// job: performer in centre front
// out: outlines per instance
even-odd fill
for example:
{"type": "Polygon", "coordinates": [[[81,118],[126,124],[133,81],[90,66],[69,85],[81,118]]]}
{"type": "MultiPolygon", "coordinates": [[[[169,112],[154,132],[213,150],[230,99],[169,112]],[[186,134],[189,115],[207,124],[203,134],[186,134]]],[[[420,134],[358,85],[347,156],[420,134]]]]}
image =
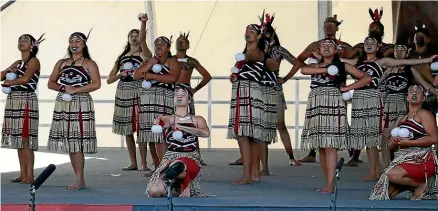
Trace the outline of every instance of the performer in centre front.
{"type": "MultiPolygon", "coordinates": [[[[175,57],[173,57],[170,51],[172,37],[168,38],[160,35],[154,42],[155,48],[155,56],[151,58],[148,62],[144,62],[134,73],[134,80],[142,80],[142,85],[140,97],[139,126],[137,136],[137,143],[148,143],[152,157],[158,157],[158,160],[154,160],[155,169],[158,167],[166,150],[165,141],[162,136],[152,133],[151,128],[156,117],[160,115],[172,115],[174,111],[173,93],[175,84],[179,77],[181,70],[180,64],[175,57]]],[[[153,172],[145,173],[145,176],[150,176],[153,172]]]]}
{"type": "Polygon", "coordinates": [[[251,24],[246,27],[245,37],[246,41],[246,46],[243,52],[235,56],[238,61],[232,69],[232,73],[230,77],[232,84],[232,94],[231,99],[227,139],[234,139],[238,141],[240,151],[243,161],[243,177],[233,183],[237,184],[248,184],[261,181],[260,172],[260,153],[264,148],[266,143],[271,143],[276,141],[277,137],[276,131],[277,117],[277,91],[273,88],[276,84],[276,74],[267,70],[264,65],[265,59],[265,38],[262,32],[263,21],[261,24],[251,24]]]}
{"type": "Polygon", "coordinates": [[[39,49],[39,44],[44,40],[42,35],[37,41],[31,34],[23,34],[18,39],[18,49],[21,53],[21,59],[16,61],[6,69],[1,72],[2,90],[7,95],[6,100],[3,121],[1,147],[8,148],[17,149],[20,168],[20,176],[10,181],[14,183],[31,184],[34,180],[34,151],[38,150],[39,113],[38,102],[38,97],[35,92],[38,84],[40,72],[40,62],[37,56],[39,49]]]}
{"type": "Polygon", "coordinates": [[[334,175],[338,157],[337,150],[343,150],[349,148],[348,143],[349,129],[347,115],[347,109],[346,102],[342,100],[342,93],[363,87],[371,82],[371,77],[351,65],[343,63],[336,52],[337,47],[336,40],[326,38],[321,41],[319,54],[322,55],[322,63],[310,65],[301,68],[302,75],[311,75],[311,90],[309,94],[305,117],[304,126],[301,137],[301,146],[302,150],[306,150],[318,148],[320,155],[320,164],[325,176],[327,186],[317,190],[323,193],[330,193],[334,191],[334,175]],[[346,81],[347,73],[358,80],[346,87],[346,81]],[[337,69],[337,73],[328,70],[330,69],[337,69]]]}
{"type": "Polygon", "coordinates": [[[167,150],[159,166],[148,182],[146,194],[151,197],[159,197],[166,196],[167,192],[167,186],[165,182],[166,178],[171,174],[176,178],[174,189],[175,195],[180,197],[205,196],[202,192],[200,187],[201,171],[201,159],[196,142],[198,142],[200,137],[206,138],[210,136],[210,131],[208,125],[203,117],[194,115],[189,112],[190,102],[193,101],[191,88],[183,85],[176,85],[174,94],[175,112],[173,115],[159,116],[154,121],[155,125],[163,124],[164,130],[164,135],[167,146],[167,150]],[[181,137],[177,137],[176,133],[181,133],[181,137]]]}
{"type": "MultiPolygon", "coordinates": [[[[147,45],[146,38],[146,23],[149,17],[145,14],[139,18],[141,22],[141,26],[140,30],[136,29],[132,29],[128,34],[128,41],[123,52],[119,55],[107,80],[107,84],[111,84],[119,80],[115,95],[115,104],[114,108],[112,132],[119,135],[124,135],[130,158],[131,164],[121,169],[126,171],[133,170],[138,170],[135,141],[134,138],[133,133],[137,131],[139,104],[139,93],[141,86],[141,81],[135,80],[133,78],[134,71],[145,61],[149,61],[152,56],[151,52],[147,45]]],[[[147,166],[146,155],[147,157],[147,147],[145,142],[139,145],[142,169],[144,171],[151,171],[147,166]]],[[[158,160],[158,157],[153,157],[153,160],[158,160]]]]}
{"type": "MultiPolygon", "coordinates": [[[[179,37],[177,38],[176,43],[176,51],[177,49],[176,56],[177,60],[181,63],[181,71],[180,76],[176,84],[187,86],[193,93],[193,95],[210,82],[211,78],[212,78],[209,72],[202,66],[198,60],[194,58],[187,55],[187,51],[190,47],[190,42],[188,38],[190,33],[190,32],[186,33],[181,33],[179,37]],[[191,85],[191,78],[195,68],[202,77],[201,81],[196,87],[192,88],[191,85]]],[[[194,100],[190,100],[190,113],[195,116],[195,104],[194,100]]],[[[198,151],[200,154],[199,142],[197,142],[198,146],[198,151]]],[[[206,164],[202,159],[202,165],[206,165],[206,164]]]]}
{"type": "Polygon", "coordinates": [[[97,153],[97,142],[95,124],[95,112],[93,100],[89,93],[98,90],[101,86],[101,82],[98,65],[91,59],[87,43],[91,29],[87,36],[80,32],[75,32],[69,36],[68,58],[59,60],[54,67],[48,81],[48,88],[58,92],[55,103],[52,122],[49,134],[48,147],[48,151],[61,151],[69,154],[70,158],[75,174],[75,182],[65,188],[71,190],[80,190],[86,187],[84,175],[84,170],[85,162],[84,153],[89,154],[97,153]]]}

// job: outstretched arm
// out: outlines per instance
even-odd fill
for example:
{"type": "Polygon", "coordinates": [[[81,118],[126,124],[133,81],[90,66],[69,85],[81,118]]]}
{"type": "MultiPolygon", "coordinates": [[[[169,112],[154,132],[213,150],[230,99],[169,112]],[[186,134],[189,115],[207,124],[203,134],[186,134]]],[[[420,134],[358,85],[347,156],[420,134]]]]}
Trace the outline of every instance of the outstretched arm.
{"type": "Polygon", "coordinates": [[[426,91],[438,96],[438,92],[433,86],[427,82],[426,81],[417,70],[413,67],[411,67],[411,69],[413,76],[415,80],[416,81],[422,86],[426,89],[426,91]]]}
{"type": "Polygon", "coordinates": [[[433,61],[434,57],[430,57],[432,58],[418,59],[402,59],[384,58],[380,59],[376,61],[379,65],[386,67],[392,67],[410,65],[417,65],[421,64],[430,63],[433,61]]]}
{"type": "Polygon", "coordinates": [[[307,46],[305,50],[296,58],[303,63],[311,56],[312,56],[312,52],[318,51],[318,41],[316,41],[307,46]]]}

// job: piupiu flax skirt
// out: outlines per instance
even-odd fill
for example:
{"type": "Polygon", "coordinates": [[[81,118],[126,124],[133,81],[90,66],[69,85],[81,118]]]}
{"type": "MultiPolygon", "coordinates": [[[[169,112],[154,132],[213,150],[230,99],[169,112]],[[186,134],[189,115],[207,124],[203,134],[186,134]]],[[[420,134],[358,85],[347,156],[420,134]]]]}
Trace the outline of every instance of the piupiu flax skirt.
{"type": "Polygon", "coordinates": [[[139,108],[140,100],[139,94],[141,86],[141,81],[130,81],[132,82],[119,81],[117,87],[115,97],[115,104],[114,108],[113,121],[112,132],[119,135],[131,135],[137,131],[138,119],[139,108]]]}
{"type": "Polygon", "coordinates": [[[229,122],[228,126],[227,139],[237,139],[238,136],[245,136],[250,137],[251,141],[258,142],[275,143],[277,140],[276,128],[277,120],[277,92],[273,87],[263,86],[256,82],[247,80],[239,80],[232,83],[232,94],[230,107],[229,122]]]}
{"type": "Polygon", "coordinates": [[[407,94],[405,93],[389,93],[386,97],[384,105],[384,128],[389,128],[387,129],[391,130],[396,127],[397,120],[401,117],[407,114],[407,94]]]}
{"type": "Polygon", "coordinates": [[[154,124],[155,118],[159,116],[172,115],[174,112],[174,93],[172,89],[159,86],[153,86],[149,89],[142,88],[140,98],[139,128],[138,133],[137,143],[164,143],[163,134],[156,134],[152,133],[151,128],[154,124]]]}
{"type": "Polygon", "coordinates": [[[284,113],[284,110],[287,110],[287,104],[285,98],[283,89],[282,85],[277,85],[275,88],[275,89],[277,92],[277,100],[278,98],[277,108],[278,110],[276,111],[280,110],[283,110],[284,113]]]}
{"type": "Polygon", "coordinates": [[[90,154],[97,153],[97,142],[95,124],[95,113],[93,100],[89,93],[81,93],[73,94],[70,102],[63,101],[62,98],[63,93],[58,93],[53,114],[53,118],[49,135],[48,148],[51,151],[56,151],[60,150],[66,153],[83,153],[90,154]]]}
{"type": "Polygon", "coordinates": [[[352,99],[351,123],[350,132],[350,137],[349,148],[358,149],[362,149],[365,147],[369,148],[372,147],[380,147],[382,135],[383,121],[383,103],[380,91],[376,89],[367,89],[363,90],[355,90],[352,99]]]}
{"type": "Polygon", "coordinates": [[[316,148],[334,148],[342,150],[347,148],[349,127],[348,124],[346,102],[342,100],[342,95],[338,87],[318,87],[311,89],[308,98],[304,126],[301,137],[301,150],[308,150],[316,148]]]}
{"type": "Polygon", "coordinates": [[[38,100],[37,96],[35,92],[17,91],[12,91],[7,97],[5,105],[5,109],[3,122],[2,133],[2,142],[1,147],[4,148],[20,149],[28,144],[29,148],[35,151],[38,150],[38,138],[39,116],[38,100]],[[24,143],[22,139],[27,139],[29,143],[24,143]]]}
{"type": "Polygon", "coordinates": [[[200,170],[198,174],[190,183],[190,188],[191,196],[202,196],[206,195],[202,192],[200,185],[200,181],[202,174],[202,167],[201,165],[202,161],[198,151],[190,152],[180,152],[166,151],[158,167],[150,178],[148,182],[145,194],[148,195],[147,191],[156,183],[158,178],[159,178],[161,172],[163,172],[169,164],[170,162],[182,157],[186,157],[192,159],[197,163],[200,168],[200,170]]]}

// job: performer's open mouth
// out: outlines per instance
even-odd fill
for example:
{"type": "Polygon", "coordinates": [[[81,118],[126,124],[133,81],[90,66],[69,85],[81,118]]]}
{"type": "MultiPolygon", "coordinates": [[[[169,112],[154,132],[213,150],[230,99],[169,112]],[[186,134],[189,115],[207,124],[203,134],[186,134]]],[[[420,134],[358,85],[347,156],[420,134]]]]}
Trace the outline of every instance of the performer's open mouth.
{"type": "Polygon", "coordinates": [[[71,48],[72,51],[76,51],[77,49],[77,47],[71,47],[71,48]]]}
{"type": "Polygon", "coordinates": [[[136,41],[138,40],[134,39],[132,40],[133,44],[136,44],[138,42],[136,41]]]}
{"type": "Polygon", "coordinates": [[[249,35],[245,35],[245,40],[247,40],[247,42],[250,38],[250,36],[249,35]]]}
{"type": "Polygon", "coordinates": [[[180,98],[178,98],[177,101],[178,104],[182,103],[182,99],[180,98]]]}

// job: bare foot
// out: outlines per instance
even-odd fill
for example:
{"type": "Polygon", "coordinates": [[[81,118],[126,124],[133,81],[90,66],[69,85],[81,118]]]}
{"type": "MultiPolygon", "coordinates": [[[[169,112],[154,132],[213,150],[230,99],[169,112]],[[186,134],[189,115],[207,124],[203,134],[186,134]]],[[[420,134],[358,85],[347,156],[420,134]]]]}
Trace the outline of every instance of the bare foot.
{"type": "Polygon", "coordinates": [[[248,178],[244,178],[237,180],[232,183],[236,185],[240,185],[251,184],[252,182],[252,180],[248,178]]]}
{"type": "Polygon", "coordinates": [[[317,192],[321,192],[328,187],[326,186],[323,187],[318,189],[317,188],[317,192]]]}
{"type": "Polygon", "coordinates": [[[77,191],[80,190],[85,189],[86,185],[85,187],[85,182],[83,181],[79,181],[81,182],[76,182],[70,185],[65,187],[66,189],[71,190],[77,191]]]}
{"type": "Polygon", "coordinates": [[[380,178],[373,175],[369,175],[365,177],[364,176],[361,180],[364,182],[369,181],[376,181],[380,178]]]}
{"type": "Polygon", "coordinates": [[[328,187],[326,187],[320,191],[322,192],[320,193],[326,193],[324,194],[329,193],[333,193],[334,192],[334,188],[332,187],[326,186],[328,187]]]}
{"type": "Polygon", "coordinates": [[[24,177],[22,176],[20,176],[11,180],[12,183],[18,183],[22,181],[24,177]]]}
{"type": "Polygon", "coordinates": [[[145,166],[140,170],[148,172],[153,171],[151,169],[146,166],[145,166]]]}
{"type": "Polygon", "coordinates": [[[127,171],[138,170],[138,169],[137,165],[132,164],[126,167],[122,168],[122,171],[127,171]]]}
{"type": "Polygon", "coordinates": [[[290,159],[289,161],[289,165],[294,166],[302,166],[301,162],[295,159],[290,159]]]}
{"type": "Polygon", "coordinates": [[[305,157],[300,160],[299,161],[303,163],[311,163],[316,162],[316,158],[312,156],[309,156],[309,155],[305,157]]]}
{"type": "Polygon", "coordinates": [[[412,200],[416,200],[420,199],[423,195],[427,186],[427,183],[423,183],[421,184],[420,185],[420,186],[416,188],[414,192],[414,197],[413,195],[412,200]]]}
{"type": "Polygon", "coordinates": [[[20,182],[22,184],[30,184],[34,182],[34,178],[32,177],[25,177],[27,178],[23,178],[20,182]]]}
{"type": "Polygon", "coordinates": [[[243,165],[243,162],[241,158],[240,158],[235,161],[231,163],[228,164],[230,165],[243,165]]]}
{"type": "Polygon", "coordinates": [[[148,172],[144,174],[144,177],[151,177],[155,171],[156,170],[150,170],[152,171],[148,171],[148,172]]]}
{"type": "Polygon", "coordinates": [[[261,170],[259,174],[261,175],[259,176],[269,176],[270,174],[269,170],[261,170]]]}

